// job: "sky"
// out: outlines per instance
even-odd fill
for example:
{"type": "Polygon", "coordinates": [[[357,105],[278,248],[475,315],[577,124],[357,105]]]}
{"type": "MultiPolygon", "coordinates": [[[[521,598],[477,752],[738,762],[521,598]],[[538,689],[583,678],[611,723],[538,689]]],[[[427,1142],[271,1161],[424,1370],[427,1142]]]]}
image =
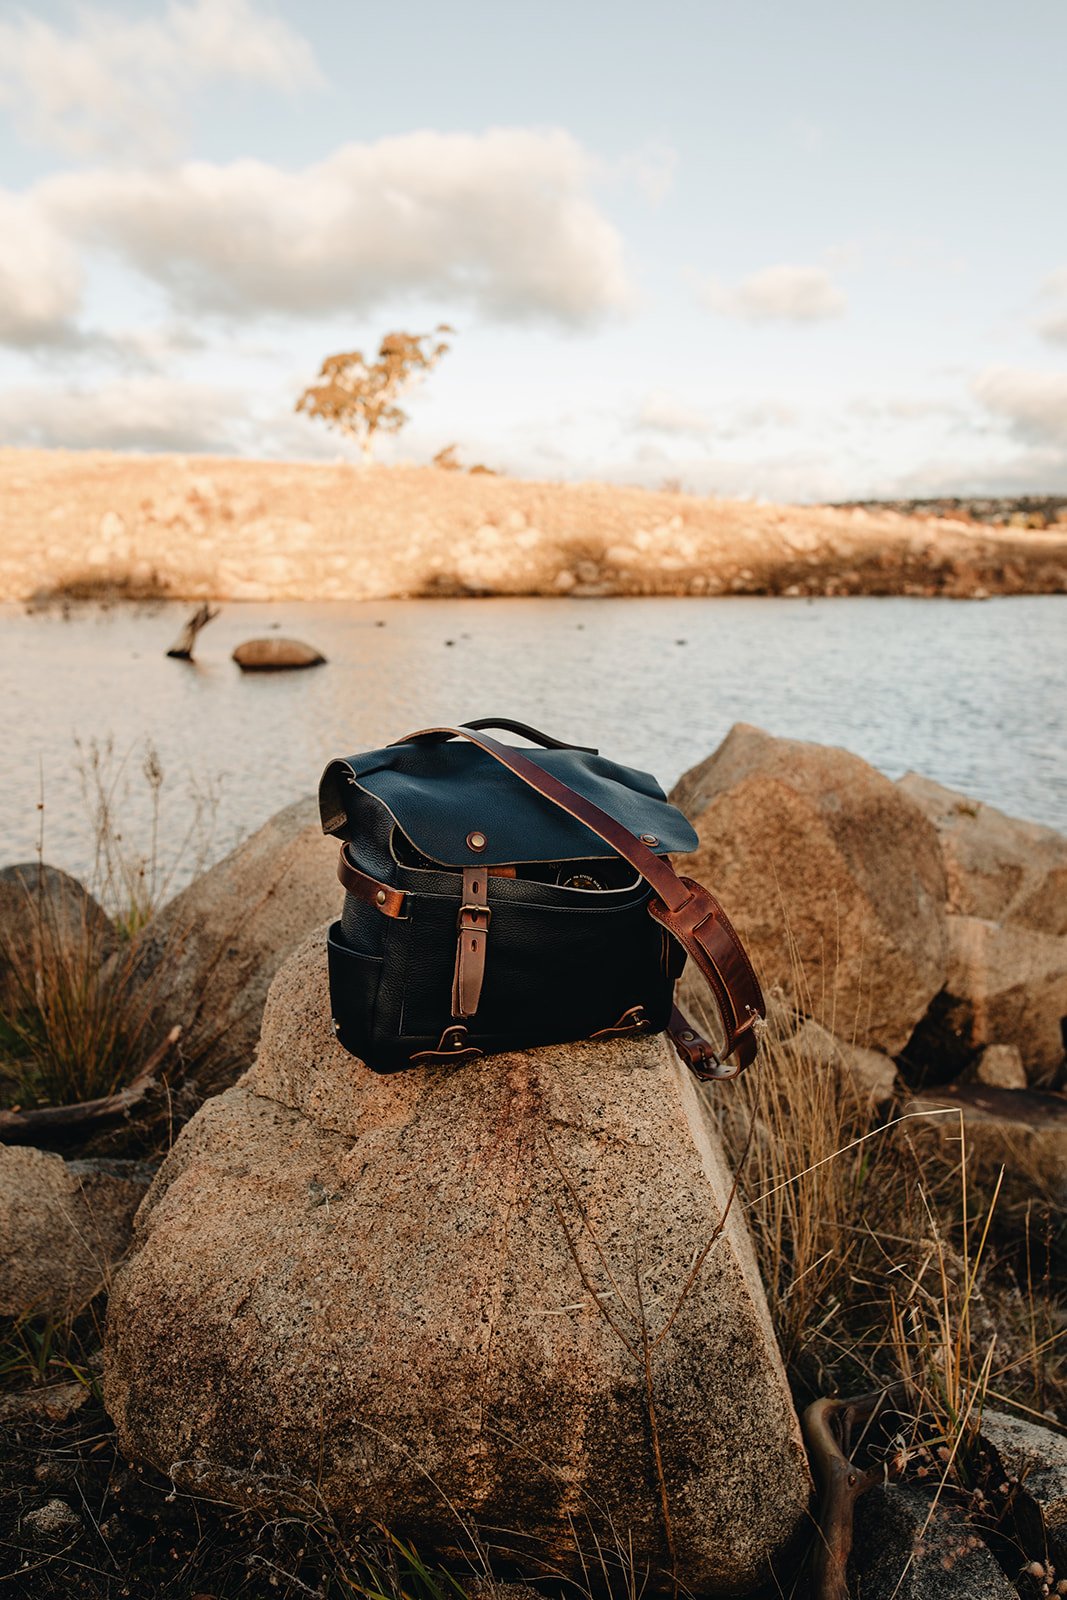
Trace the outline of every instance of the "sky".
{"type": "Polygon", "coordinates": [[[798,500],[1067,492],[1067,7],[1059,0],[845,0],[640,0],[453,0],[300,0],[0,1],[0,443],[334,460],[352,449],[293,405],[330,352],[376,349],[386,332],[453,326],[452,349],[409,400],[410,423],[378,451],[382,460],[423,462],[453,444],[460,460],[527,477],[682,487],[692,492],[798,500]]]}

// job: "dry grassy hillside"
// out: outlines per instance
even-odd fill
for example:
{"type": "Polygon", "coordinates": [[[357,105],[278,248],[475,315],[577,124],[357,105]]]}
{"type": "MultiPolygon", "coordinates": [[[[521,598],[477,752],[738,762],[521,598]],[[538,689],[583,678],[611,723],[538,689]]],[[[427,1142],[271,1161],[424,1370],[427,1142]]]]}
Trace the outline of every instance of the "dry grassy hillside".
{"type": "Polygon", "coordinates": [[[912,518],[890,511],[753,504],[597,484],[544,483],[421,468],[379,468],[85,452],[0,450],[0,599],[14,601],[50,593],[162,593],[182,598],[257,599],[359,599],[477,593],[530,595],[942,593],[957,596],[1067,590],[1067,529],[996,528],[964,520],[912,518]]]}

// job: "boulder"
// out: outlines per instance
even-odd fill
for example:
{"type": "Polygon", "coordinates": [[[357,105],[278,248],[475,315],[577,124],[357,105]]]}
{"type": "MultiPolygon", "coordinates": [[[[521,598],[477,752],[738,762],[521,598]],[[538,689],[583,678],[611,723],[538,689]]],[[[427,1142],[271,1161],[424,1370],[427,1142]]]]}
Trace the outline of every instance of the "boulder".
{"type": "Polygon", "coordinates": [[[922,809],[938,831],[947,874],[948,909],[955,914],[1015,924],[1048,934],[1067,935],[1067,837],[1053,829],[1011,817],[990,806],[941,785],[912,771],[899,780],[899,788],[922,809]]]}
{"type": "Polygon", "coordinates": [[[231,656],[243,671],[271,671],[301,669],[324,663],[326,658],[315,648],[301,641],[275,636],[247,641],[236,647],[231,656]]]}
{"type": "Polygon", "coordinates": [[[133,1162],[65,1161],[61,1156],[34,1148],[0,1145],[0,1316],[17,1317],[28,1313],[61,1317],[85,1304],[106,1282],[130,1241],[133,1216],[149,1185],[151,1174],[145,1165],[133,1162]]]}
{"type": "Polygon", "coordinates": [[[982,1539],[979,1530],[965,1519],[959,1508],[949,1503],[934,1504],[931,1497],[910,1486],[888,1484],[874,1487],[857,1501],[853,1550],[854,1590],[857,1600],[1018,1600],[1017,1592],[982,1539]]]}
{"type": "Polygon", "coordinates": [[[836,1066],[843,1082],[849,1085],[859,1100],[870,1107],[879,1109],[893,1102],[897,1087],[896,1063],[882,1052],[851,1044],[838,1039],[819,1024],[810,1019],[805,1019],[791,1038],[790,1048],[815,1063],[836,1066]]]}
{"type": "Polygon", "coordinates": [[[47,864],[32,862],[13,865],[0,870],[0,1011],[19,1007],[27,987],[32,991],[35,972],[45,960],[53,965],[58,958],[73,956],[77,960],[100,964],[117,948],[118,934],[106,913],[83,884],[65,872],[47,864]]]}
{"type": "Polygon", "coordinates": [[[169,1472],[186,1488],[270,1509],[309,1489],[342,1526],[376,1520],[428,1548],[455,1551],[472,1523],[530,1574],[551,1563],[579,1575],[578,1546],[594,1563],[632,1541],[635,1566],[659,1588],[671,1586],[664,1497],[679,1571],[688,1587],[708,1595],[744,1592],[805,1525],[810,1485],[802,1443],[740,1206],[728,1204],[733,1180],[690,1078],[663,1037],[560,1046],[378,1077],[342,1051],[330,1029],[323,934],[296,951],[271,986],[255,1068],[238,1085],[204,1105],[174,1145],[140,1214],[135,1248],[111,1292],[104,1393],[125,1453],[169,1472]]]}
{"type": "Polygon", "coordinates": [[[907,1059],[918,1064],[932,1063],[938,1078],[963,1071],[988,1044],[1015,1044],[1020,1051],[1028,1082],[1038,1085],[1055,1084],[1065,1059],[1063,1025],[1067,1012],[1067,937],[1038,932],[1028,928],[971,917],[951,916],[948,920],[948,967],[944,988],[906,1048],[907,1059]]]}
{"type": "Polygon", "coordinates": [[[341,895],[334,868],[337,845],[322,835],[315,798],[309,796],[281,810],[225,858],[203,874],[159,912],[141,933],[135,953],[140,982],[151,986],[152,1027],[145,1032],[161,1038],[175,1025],[182,1027],[181,1054],[203,1091],[230,1084],[252,1060],[269,983],[285,959],[313,928],[338,913],[341,895]]]}
{"type": "Polygon", "coordinates": [[[953,1164],[959,1160],[960,1116],[963,1120],[969,1174],[991,1191],[1001,1167],[1005,1168],[1003,1200],[1010,1204],[1035,1199],[1058,1210],[1067,1205],[1067,1096],[1057,1093],[964,1084],[925,1090],[905,1105],[905,1113],[919,1116],[911,1125],[914,1138],[930,1137],[940,1142],[945,1159],[953,1164]]]}
{"type": "MultiPolygon", "coordinates": [[[[1020,1484],[1035,1515],[1027,1530],[1031,1535],[1026,1548],[1051,1561],[1058,1575],[1067,1575],[1067,1438],[1030,1421],[986,1407],[982,1414],[981,1429],[983,1439],[994,1449],[1007,1477],[1020,1484]]],[[[1016,1507],[1017,1521],[1022,1508],[1016,1507]]]]}
{"type": "Polygon", "coordinates": [[[976,1082],[987,1086],[1010,1089],[1025,1089],[1028,1085],[1020,1049],[1015,1045],[989,1045],[982,1052],[976,1064],[974,1077],[976,1082]]]}
{"type": "Polygon", "coordinates": [[[694,823],[700,842],[697,852],[677,862],[680,871],[708,884],[721,899],[746,942],[765,987],[778,985],[799,1009],[833,1031],[892,1056],[902,1048],[943,983],[946,969],[945,872],[936,830],[917,805],[896,785],[858,757],[839,749],[773,737],[754,727],[738,724],[711,758],[684,775],[670,796],[694,823]]]}

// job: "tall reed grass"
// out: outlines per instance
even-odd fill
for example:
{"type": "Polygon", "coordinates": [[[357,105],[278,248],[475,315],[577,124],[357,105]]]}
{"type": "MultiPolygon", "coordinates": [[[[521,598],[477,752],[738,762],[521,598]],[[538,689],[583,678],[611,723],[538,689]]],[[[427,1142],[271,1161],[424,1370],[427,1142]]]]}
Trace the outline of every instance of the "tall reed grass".
{"type": "Polygon", "coordinates": [[[166,961],[146,976],[138,956],[137,937],[166,898],[178,869],[201,866],[211,846],[214,797],[196,794],[187,830],[163,852],[161,834],[161,797],[165,776],[154,746],[146,745],[139,771],[148,796],[147,836],[140,846],[133,845],[120,819],[124,800],[128,803],[128,758],[118,758],[111,743],[77,744],[76,768],[93,838],[93,858],[83,896],[61,890],[45,866],[47,807],[43,791],[38,802],[37,862],[28,864],[9,887],[7,928],[0,927],[0,959],[4,978],[0,994],[0,1099],[19,1106],[61,1105],[107,1097],[134,1078],[161,1041],[154,1037],[153,1004],[166,961]]]}

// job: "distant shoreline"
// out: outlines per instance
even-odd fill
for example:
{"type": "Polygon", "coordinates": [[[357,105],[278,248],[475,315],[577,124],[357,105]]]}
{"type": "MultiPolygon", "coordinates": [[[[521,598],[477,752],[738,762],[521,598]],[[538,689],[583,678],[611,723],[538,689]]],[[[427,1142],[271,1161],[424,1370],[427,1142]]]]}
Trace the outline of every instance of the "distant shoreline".
{"type": "MultiPolygon", "coordinates": [[[[127,456],[114,453],[0,449],[0,601],[106,597],[239,600],[353,600],[484,595],[560,596],[697,595],[937,595],[960,598],[1067,591],[1067,520],[1004,527],[966,516],[907,515],[895,508],[799,506],[720,500],[597,483],[562,484],[424,468],[302,464],[211,457],[127,456]]],[[[1026,497],[1057,512],[1058,497],[1026,497]]],[[[1025,509],[1015,514],[1016,523],[1039,515],[1025,509]]],[[[937,502],[899,502],[915,511],[937,502]]],[[[959,504],[993,507],[989,498],[959,504]]]]}

